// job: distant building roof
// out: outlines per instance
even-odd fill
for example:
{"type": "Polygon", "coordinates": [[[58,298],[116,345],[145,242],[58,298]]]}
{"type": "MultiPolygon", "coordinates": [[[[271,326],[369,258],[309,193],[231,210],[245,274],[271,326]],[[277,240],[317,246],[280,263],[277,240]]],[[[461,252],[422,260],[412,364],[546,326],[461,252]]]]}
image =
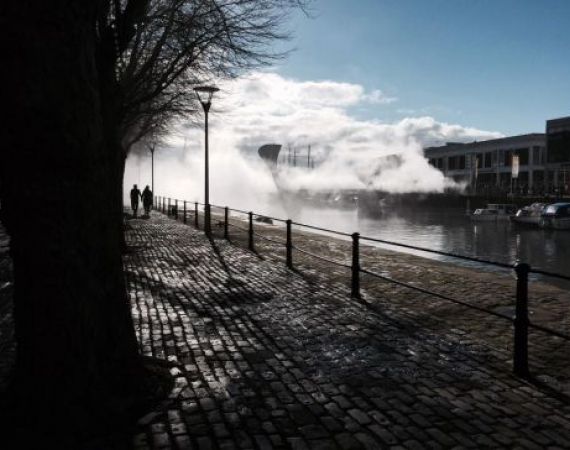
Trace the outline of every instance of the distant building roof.
{"type": "Polygon", "coordinates": [[[562,129],[570,129],[570,116],[566,117],[564,117],[552,119],[546,121],[546,127],[547,133],[555,130],[562,129]]]}
{"type": "Polygon", "coordinates": [[[448,142],[442,146],[436,146],[428,147],[424,149],[426,153],[429,152],[453,150],[461,150],[465,152],[471,150],[475,150],[481,147],[514,146],[513,145],[528,143],[531,140],[545,139],[545,133],[531,133],[527,134],[493,139],[481,141],[476,141],[465,143],[448,142]]]}

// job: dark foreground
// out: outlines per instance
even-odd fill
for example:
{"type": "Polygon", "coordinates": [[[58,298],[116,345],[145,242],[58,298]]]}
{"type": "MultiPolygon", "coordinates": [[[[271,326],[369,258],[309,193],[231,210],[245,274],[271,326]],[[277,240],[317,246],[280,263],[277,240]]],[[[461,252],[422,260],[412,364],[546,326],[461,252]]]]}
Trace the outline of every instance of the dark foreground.
{"type": "MultiPolygon", "coordinates": [[[[220,239],[209,241],[203,233],[154,213],[151,220],[131,220],[127,238],[131,248],[125,263],[135,323],[142,354],[169,361],[176,384],[169,400],[143,418],[129,440],[135,449],[269,449],[273,448],[320,449],[435,448],[567,448],[570,444],[570,406],[511,376],[504,362],[508,354],[480,343],[450,341],[445,334],[421,328],[410,314],[391,310],[389,316],[373,311],[349,299],[346,284],[316,281],[220,239]]],[[[1,360],[9,359],[9,346],[4,344],[1,360]]]]}

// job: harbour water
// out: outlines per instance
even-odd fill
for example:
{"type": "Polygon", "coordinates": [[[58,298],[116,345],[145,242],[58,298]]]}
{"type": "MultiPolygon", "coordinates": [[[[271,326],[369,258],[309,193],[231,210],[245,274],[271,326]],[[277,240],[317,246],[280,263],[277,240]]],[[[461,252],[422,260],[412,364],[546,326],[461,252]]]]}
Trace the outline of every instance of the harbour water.
{"type": "MultiPolygon", "coordinates": [[[[477,223],[471,222],[464,209],[456,208],[439,208],[386,212],[372,216],[355,209],[345,209],[302,207],[288,213],[294,221],[350,233],[358,231],[361,235],[435,250],[480,258],[503,263],[512,264],[518,261],[528,263],[534,268],[570,276],[570,231],[545,230],[517,225],[509,221],[477,223]]],[[[397,248],[401,251],[411,252],[425,257],[483,268],[489,270],[497,269],[475,263],[464,263],[454,258],[397,248]]]]}

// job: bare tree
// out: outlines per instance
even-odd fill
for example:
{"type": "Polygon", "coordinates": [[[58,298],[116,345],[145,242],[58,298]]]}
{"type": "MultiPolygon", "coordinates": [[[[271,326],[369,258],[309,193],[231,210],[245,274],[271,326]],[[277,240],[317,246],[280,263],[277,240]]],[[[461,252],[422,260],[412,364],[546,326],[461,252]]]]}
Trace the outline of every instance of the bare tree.
{"type": "Polygon", "coordinates": [[[191,86],[217,76],[232,76],[244,69],[268,62],[277,55],[266,53],[266,44],[284,36],[279,30],[288,9],[302,6],[301,0],[54,0],[4,3],[0,17],[0,49],[9,70],[3,71],[3,108],[11,113],[5,117],[0,165],[2,217],[10,236],[15,280],[14,295],[17,350],[17,362],[13,388],[14,402],[24,408],[1,408],[4,413],[22,411],[22,416],[48,433],[57,432],[64,422],[66,441],[60,447],[79,448],[73,443],[90,431],[106,432],[138,409],[141,396],[150,391],[153,378],[140,359],[126,292],[120,249],[123,170],[127,150],[146,135],[166,129],[172,119],[186,115],[192,107],[191,86]]]}
{"type": "Polygon", "coordinates": [[[114,95],[103,98],[113,112],[113,125],[117,128],[123,147],[126,151],[155,125],[166,127],[171,119],[187,115],[196,110],[192,87],[216,77],[232,77],[248,69],[273,62],[284,54],[269,51],[269,43],[289,37],[281,28],[292,8],[306,8],[306,0],[117,0],[105,2],[97,20],[97,33],[99,37],[98,65],[104,90],[114,95]]]}
{"type": "Polygon", "coordinates": [[[269,45],[276,40],[286,39],[289,35],[282,29],[289,13],[295,9],[307,10],[308,0],[109,0],[102,3],[96,23],[98,40],[97,59],[102,96],[101,96],[104,127],[108,140],[115,146],[118,158],[116,179],[117,224],[121,222],[123,193],[122,189],[125,160],[132,145],[157,128],[164,132],[173,120],[195,114],[198,109],[192,88],[213,78],[233,77],[245,70],[270,63],[285,55],[269,50],[269,45]]]}

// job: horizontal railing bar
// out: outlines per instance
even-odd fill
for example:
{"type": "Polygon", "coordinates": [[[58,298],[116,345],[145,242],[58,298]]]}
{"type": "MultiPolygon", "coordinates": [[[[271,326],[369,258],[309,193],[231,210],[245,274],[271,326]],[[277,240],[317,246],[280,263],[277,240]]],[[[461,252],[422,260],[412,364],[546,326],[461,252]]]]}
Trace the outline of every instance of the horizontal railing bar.
{"type": "MultiPolygon", "coordinates": [[[[249,214],[250,211],[245,211],[233,208],[228,207],[229,212],[230,211],[235,211],[244,214],[249,214]]],[[[210,204],[210,206],[215,208],[224,209],[227,207],[225,206],[223,206],[214,204],[210,204]]],[[[203,205],[204,204],[198,203],[199,204],[203,205]]]]}
{"type": "Polygon", "coordinates": [[[371,237],[361,236],[360,239],[400,247],[431,253],[472,261],[477,262],[488,264],[510,269],[514,268],[514,264],[509,264],[486,260],[474,257],[471,257],[452,253],[435,250],[406,244],[389,241],[371,237]]]}
{"type": "Polygon", "coordinates": [[[534,273],[556,278],[570,281],[570,276],[563,275],[546,271],[539,269],[533,269],[531,265],[531,270],[530,268],[529,273],[534,273]]]}
{"type": "Polygon", "coordinates": [[[500,318],[508,320],[512,322],[513,319],[500,313],[473,305],[432,291],[403,282],[396,280],[392,278],[383,276],[374,272],[361,268],[360,272],[385,280],[395,284],[409,288],[429,295],[438,297],[469,308],[493,315],[500,318]]]}
{"type": "MultiPolygon", "coordinates": [[[[257,217],[262,217],[277,221],[284,222],[284,223],[288,220],[284,219],[278,218],[271,216],[266,215],[253,212],[253,214],[257,217]]],[[[246,211],[238,209],[228,207],[229,212],[230,211],[234,211],[243,214],[249,214],[250,211],[246,211]]],[[[222,209],[226,208],[225,206],[215,205],[211,205],[211,206],[222,209]]]]}
{"type": "Polygon", "coordinates": [[[352,267],[350,265],[336,261],[328,259],[323,257],[307,251],[295,246],[291,247],[301,253],[302,253],[329,263],[344,267],[349,269],[352,267]]]}
{"type": "Polygon", "coordinates": [[[260,237],[262,239],[267,241],[276,243],[284,245],[286,245],[286,242],[281,240],[277,240],[269,238],[261,234],[253,232],[254,236],[260,237]]]}
{"type": "Polygon", "coordinates": [[[537,330],[542,331],[548,334],[555,335],[553,336],[559,337],[566,340],[570,340],[570,336],[552,329],[544,327],[540,325],[534,324],[531,322],[528,324],[529,328],[533,328],[537,330]]]}

